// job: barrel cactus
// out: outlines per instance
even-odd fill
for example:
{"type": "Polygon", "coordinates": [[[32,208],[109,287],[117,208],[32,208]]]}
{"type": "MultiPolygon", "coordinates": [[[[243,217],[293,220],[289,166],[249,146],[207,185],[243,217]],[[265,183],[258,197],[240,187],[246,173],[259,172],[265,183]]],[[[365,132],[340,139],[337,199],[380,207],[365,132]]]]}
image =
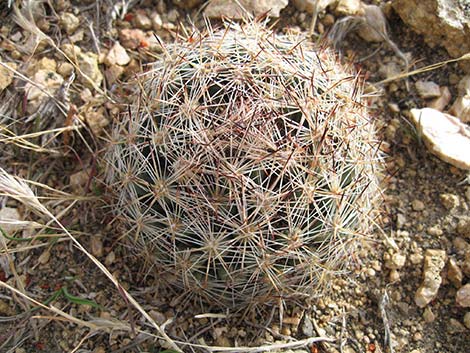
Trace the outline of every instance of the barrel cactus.
{"type": "Polygon", "coordinates": [[[220,30],[197,31],[190,37],[165,46],[161,58],[139,77],[140,93],[127,113],[116,122],[110,148],[106,155],[107,181],[114,194],[111,206],[115,214],[126,226],[131,245],[151,266],[150,270],[163,276],[190,297],[223,308],[239,308],[244,306],[307,299],[322,292],[332,275],[343,270],[354,250],[370,229],[370,222],[378,192],[378,173],[381,161],[374,127],[363,98],[361,81],[351,69],[341,64],[330,50],[310,45],[294,34],[276,35],[257,22],[244,25],[230,24],[220,30]]]}

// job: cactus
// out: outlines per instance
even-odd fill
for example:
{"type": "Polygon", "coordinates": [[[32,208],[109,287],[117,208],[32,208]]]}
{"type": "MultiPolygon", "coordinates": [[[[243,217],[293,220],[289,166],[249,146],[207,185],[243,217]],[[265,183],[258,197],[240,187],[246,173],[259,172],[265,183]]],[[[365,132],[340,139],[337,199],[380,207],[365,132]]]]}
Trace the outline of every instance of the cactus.
{"type": "Polygon", "coordinates": [[[231,24],[218,31],[196,32],[190,37],[164,47],[162,57],[139,77],[140,94],[127,114],[116,123],[110,147],[106,155],[107,181],[114,194],[111,206],[115,214],[127,227],[132,247],[151,264],[153,270],[171,275],[170,282],[192,298],[223,308],[238,308],[249,305],[268,304],[312,298],[322,293],[332,275],[342,271],[354,250],[370,229],[370,218],[376,204],[381,159],[374,127],[363,100],[361,79],[351,69],[342,65],[330,50],[309,45],[293,34],[275,35],[258,22],[242,25],[231,24]]]}

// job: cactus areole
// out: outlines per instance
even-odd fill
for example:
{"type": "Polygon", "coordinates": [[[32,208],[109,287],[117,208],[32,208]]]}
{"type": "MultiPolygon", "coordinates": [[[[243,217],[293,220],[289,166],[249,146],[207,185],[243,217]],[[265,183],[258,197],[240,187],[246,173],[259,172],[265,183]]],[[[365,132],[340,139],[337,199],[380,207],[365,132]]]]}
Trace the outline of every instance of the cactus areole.
{"type": "Polygon", "coordinates": [[[363,99],[361,81],[354,72],[340,63],[330,50],[314,47],[294,35],[275,35],[260,24],[251,23],[241,26],[231,24],[221,30],[195,34],[186,40],[165,46],[162,56],[139,79],[141,92],[127,114],[119,118],[107,156],[107,181],[115,193],[112,206],[116,216],[126,225],[131,246],[151,264],[150,270],[163,276],[190,297],[218,307],[231,308],[313,298],[322,292],[332,275],[345,269],[351,254],[367,233],[378,192],[377,170],[381,160],[374,128],[363,99]]]}

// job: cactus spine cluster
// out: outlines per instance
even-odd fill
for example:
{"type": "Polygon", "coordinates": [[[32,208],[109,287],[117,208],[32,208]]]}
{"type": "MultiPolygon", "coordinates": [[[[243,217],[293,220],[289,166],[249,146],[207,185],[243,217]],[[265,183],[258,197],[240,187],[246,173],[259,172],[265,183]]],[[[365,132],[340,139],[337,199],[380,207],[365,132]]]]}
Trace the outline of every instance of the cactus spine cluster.
{"type": "Polygon", "coordinates": [[[165,47],[161,59],[139,78],[141,93],[135,103],[116,125],[112,144],[107,155],[107,181],[116,194],[112,204],[115,214],[126,224],[132,244],[159,271],[171,274],[173,284],[189,295],[219,307],[237,308],[241,306],[309,298],[319,293],[333,274],[342,270],[359,242],[367,233],[378,190],[377,170],[380,163],[374,127],[363,100],[361,81],[352,71],[342,65],[331,51],[311,46],[294,35],[275,35],[260,24],[252,23],[241,26],[231,24],[221,30],[198,33],[165,47]]]}

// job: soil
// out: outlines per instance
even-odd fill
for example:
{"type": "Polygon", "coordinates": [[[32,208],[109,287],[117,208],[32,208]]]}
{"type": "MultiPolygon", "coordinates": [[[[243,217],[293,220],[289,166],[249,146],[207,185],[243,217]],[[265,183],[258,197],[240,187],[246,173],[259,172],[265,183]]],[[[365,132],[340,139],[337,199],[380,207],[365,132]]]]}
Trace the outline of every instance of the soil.
{"type": "MultiPolygon", "coordinates": [[[[379,225],[352,260],[348,273],[335,279],[327,292],[307,305],[286,307],[280,325],[278,309],[262,310],[241,314],[221,313],[183,299],[180,293],[162,285],[159,275],[146,270],[146,264],[134,255],[123,239],[124,229],[113,218],[106,206],[106,189],[100,179],[102,171],[98,161],[112,123],[132,100],[134,74],[145,69],[145,65],[161,55],[149,38],[133,32],[131,37],[138,40],[135,48],[126,47],[130,57],[119,79],[113,83],[108,69],[104,91],[76,77],[63,76],[71,81],[67,92],[54,91],[55,97],[68,104],[69,110],[62,114],[52,100],[41,101],[40,107],[32,108],[24,89],[27,80],[19,76],[0,94],[0,165],[12,174],[73,195],[73,197],[32,184],[37,193],[46,197],[43,202],[81,244],[92,253],[165,331],[185,351],[206,352],[205,346],[263,346],[322,336],[336,339],[292,348],[291,352],[330,352],[461,353],[470,351],[470,326],[464,324],[464,315],[470,316],[470,310],[457,306],[456,291],[470,280],[470,239],[458,229],[459,222],[469,218],[470,180],[465,171],[454,168],[429,153],[413,125],[407,119],[409,109],[428,104],[415,92],[414,81],[425,80],[449,87],[454,100],[458,81],[465,75],[457,63],[383,85],[375,84],[384,78],[381,69],[389,63],[404,64],[385,43],[367,43],[354,33],[349,33],[337,48],[343,60],[352,60],[369,82],[367,90],[377,93],[370,103],[387,152],[383,204],[379,225]],[[423,279],[423,259],[427,249],[444,250],[447,264],[440,274],[443,280],[436,298],[423,309],[415,304],[415,294],[423,279]],[[49,130],[47,134],[26,138],[37,147],[26,149],[2,139],[4,126],[17,135],[49,130]],[[71,119],[80,117],[88,119],[81,131],[54,133],[51,129],[71,126],[71,119]],[[449,258],[464,272],[460,284],[449,278],[449,258]],[[395,254],[406,257],[404,264],[391,268],[395,254]]],[[[0,196],[0,207],[18,207],[22,220],[33,221],[44,226],[17,233],[27,240],[9,239],[0,249],[0,280],[37,301],[55,307],[71,316],[67,319],[28,300],[4,286],[0,290],[0,352],[160,352],[171,349],[150,324],[125,298],[123,294],[83,252],[48,218],[33,212],[16,201],[0,196]]],[[[55,49],[47,40],[31,47],[30,34],[15,22],[13,10],[4,1],[1,6],[0,61],[17,63],[18,72],[32,78],[38,59],[51,58],[58,73],[67,62],[61,45],[83,30],[76,44],[83,53],[92,52],[98,54],[99,70],[105,71],[104,57],[123,29],[146,28],[135,19],[140,14],[160,13],[163,24],[156,32],[162,42],[169,42],[191,21],[198,27],[204,26],[197,7],[192,10],[175,6],[172,1],[123,1],[129,8],[122,8],[119,1],[60,1],[45,3],[43,17],[36,19],[39,28],[58,45],[55,49]],[[79,20],[78,28],[66,34],[66,24],[58,18],[63,12],[73,13],[79,20]]],[[[445,49],[428,47],[393,11],[388,14],[389,35],[401,51],[410,57],[414,69],[448,59],[445,49]]],[[[311,17],[289,5],[274,25],[276,32],[288,27],[308,31],[311,17]]],[[[326,31],[331,27],[322,13],[318,21],[326,31]]]]}

